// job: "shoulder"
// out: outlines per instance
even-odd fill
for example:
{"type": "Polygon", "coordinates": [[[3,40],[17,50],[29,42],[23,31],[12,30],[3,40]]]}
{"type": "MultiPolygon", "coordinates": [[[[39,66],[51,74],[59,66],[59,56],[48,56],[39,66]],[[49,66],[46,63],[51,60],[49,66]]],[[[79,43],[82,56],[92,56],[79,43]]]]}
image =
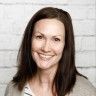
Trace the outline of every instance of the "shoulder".
{"type": "Polygon", "coordinates": [[[9,82],[6,88],[5,95],[6,96],[10,96],[11,93],[13,88],[13,82],[9,82]]]}
{"type": "Polygon", "coordinates": [[[6,88],[5,95],[3,96],[22,96],[19,94],[23,93],[19,91],[17,85],[16,87],[12,81],[10,82],[9,82],[6,88]]]}
{"type": "Polygon", "coordinates": [[[89,79],[87,79],[82,76],[77,76],[76,78],[76,82],[74,86],[70,96],[96,96],[96,88],[87,80],[89,79]]]}

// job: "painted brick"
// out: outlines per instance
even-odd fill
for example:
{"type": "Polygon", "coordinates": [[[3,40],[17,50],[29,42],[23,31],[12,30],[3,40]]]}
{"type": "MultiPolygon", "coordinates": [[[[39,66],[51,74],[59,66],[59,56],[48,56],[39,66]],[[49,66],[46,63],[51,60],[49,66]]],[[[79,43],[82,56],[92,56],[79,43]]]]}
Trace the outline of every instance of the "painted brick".
{"type": "Polygon", "coordinates": [[[96,23],[95,20],[73,20],[74,34],[79,36],[83,35],[85,36],[88,35],[86,36],[95,35],[96,33],[95,27],[96,23]]]}
{"type": "Polygon", "coordinates": [[[96,20],[96,5],[95,7],[96,3],[95,2],[95,5],[89,7],[89,9],[87,11],[87,17],[88,19],[92,19],[92,18],[96,20]]]}
{"type": "Polygon", "coordinates": [[[79,67],[96,67],[96,52],[92,51],[84,51],[82,52],[76,52],[76,66],[79,67]]]}
{"type": "Polygon", "coordinates": [[[8,5],[4,6],[6,5],[0,5],[1,14],[0,15],[0,20],[1,18],[0,22],[1,20],[0,25],[0,33],[2,34],[6,33],[4,34],[23,34],[27,24],[33,15],[37,10],[42,8],[43,7],[45,6],[38,6],[32,5],[34,6],[30,5],[10,5],[12,6],[8,5]],[[6,23],[6,27],[5,25],[6,23]]]}
{"type": "Polygon", "coordinates": [[[94,0],[68,0],[68,3],[71,4],[79,4],[84,5],[82,4],[87,4],[92,5],[90,4],[95,4],[96,1],[94,0]]]}
{"type": "Polygon", "coordinates": [[[16,73],[17,69],[14,67],[12,68],[0,68],[0,83],[6,83],[10,82],[10,79],[11,81],[13,77],[16,73]],[[3,77],[3,78],[2,79],[2,77],[3,77]]]}
{"type": "Polygon", "coordinates": [[[47,1],[43,0],[39,0],[41,1],[35,0],[0,0],[1,5],[3,2],[3,4],[10,3],[12,4],[17,3],[21,3],[22,4],[27,3],[31,4],[29,3],[38,4],[94,4],[95,2],[95,0],[52,0],[54,1],[50,0],[45,0],[47,1]]]}
{"type": "Polygon", "coordinates": [[[82,49],[80,49],[84,51],[85,50],[95,50],[96,53],[96,37],[95,36],[91,36],[89,37],[83,37],[82,42],[82,49]]]}
{"type": "Polygon", "coordinates": [[[8,6],[2,5],[0,5],[0,9],[3,10],[1,18],[0,22],[1,21],[0,23],[1,27],[0,25],[0,30],[1,32],[0,33],[2,34],[6,33],[4,34],[15,34],[13,33],[18,34],[19,34],[23,32],[24,28],[23,28],[26,21],[23,20],[25,20],[24,15],[24,6],[19,6],[21,5],[13,6],[15,5],[11,6],[7,5],[8,6]]]}
{"type": "Polygon", "coordinates": [[[0,37],[0,50],[18,50],[19,49],[22,37],[21,35],[12,35],[8,34],[10,35],[1,34],[0,37]]]}
{"type": "MultiPolygon", "coordinates": [[[[94,5],[92,6],[82,6],[78,5],[80,6],[76,5],[75,6],[73,5],[66,6],[68,5],[64,6],[61,6],[60,8],[69,12],[70,13],[72,18],[75,19],[83,20],[86,19],[96,19],[95,12],[95,6],[94,5]],[[90,11],[89,12],[89,10],[90,10],[90,11]],[[92,14],[92,15],[91,16],[91,14],[92,14]],[[89,17],[89,15],[90,15],[90,16],[89,17]]],[[[58,5],[58,7],[59,7],[59,6],[58,5]]]]}
{"type": "Polygon", "coordinates": [[[77,37],[77,36],[73,39],[75,39],[75,45],[76,49],[75,47],[76,51],[80,51],[82,47],[81,44],[82,46],[82,37],[77,37]]]}
{"type": "Polygon", "coordinates": [[[17,61],[16,63],[17,58],[16,60],[17,56],[17,53],[19,52],[15,51],[0,51],[0,67],[10,67],[17,66],[17,61]]]}
{"type": "Polygon", "coordinates": [[[35,0],[31,0],[27,1],[29,0],[24,1],[27,3],[31,2],[29,3],[38,4],[67,4],[68,2],[68,0],[59,0],[61,1],[57,0],[45,0],[47,1],[43,0],[39,0],[41,1],[35,0]]]}

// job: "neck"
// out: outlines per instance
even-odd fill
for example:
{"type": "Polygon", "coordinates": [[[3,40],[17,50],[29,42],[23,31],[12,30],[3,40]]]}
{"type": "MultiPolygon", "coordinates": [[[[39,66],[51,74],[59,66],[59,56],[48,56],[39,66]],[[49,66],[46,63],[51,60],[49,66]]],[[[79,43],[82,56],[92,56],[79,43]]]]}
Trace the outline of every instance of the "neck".
{"type": "MultiPolygon", "coordinates": [[[[37,90],[41,92],[42,94],[45,93],[50,93],[51,95],[49,96],[52,96],[52,89],[51,91],[52,87],[52,86],[55,74],[56,74],[57,67],[53,67],[55,68],[45,69],[46,70],[40,69],[38,68],[37,74],[32,78],[29,82],[30,85],[32,90],[37,90]],[[39,88],[39,89],[38,90],[38,88],[39,88]]],[[[54,88],[54,93],[55,91],[55,86],[53,86],[54,88]]],[[[45,96],[44,94],[43,96],[45,96]]],[[[47,96],[47,95],[46,94],[46,96],[47,96]]]]}
{"type": "Polygon", "coordinates": [[[45,84],[44,83],[46,84],[47,83],[51,84],[49,83],[52,83],[54,75],[52,72],[48,72],[40,70],[38,70],[38,74],[36,75],[38,75],[38,79],[41,84],[45,84]]]}
{"type": "Polygon", "coordinates": [[[39,84],[43,86],[44,85],[46,85],[47,87],[47,85],[51,87],[53,82],[53,81],[57,68],[51,68],[53,69],[49,69],[41,70],[43,69],[38,69],[37,76],[36,76],[39,84]]]}

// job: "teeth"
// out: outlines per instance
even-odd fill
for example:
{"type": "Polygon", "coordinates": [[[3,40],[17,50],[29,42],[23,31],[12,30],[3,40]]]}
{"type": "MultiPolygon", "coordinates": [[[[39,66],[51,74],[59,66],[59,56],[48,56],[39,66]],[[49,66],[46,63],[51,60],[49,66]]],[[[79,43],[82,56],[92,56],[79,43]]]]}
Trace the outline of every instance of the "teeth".
{"type": "Polygon", "coordinates": [[[39,55],[46,58],[50,58],[52,56],[43,55],[39,55]]]}
{"type": "Polygon", "coordinates": [[[39,54],[40,57],[44,59],[50,59],[52,56],[47,55],[39,54]]]}

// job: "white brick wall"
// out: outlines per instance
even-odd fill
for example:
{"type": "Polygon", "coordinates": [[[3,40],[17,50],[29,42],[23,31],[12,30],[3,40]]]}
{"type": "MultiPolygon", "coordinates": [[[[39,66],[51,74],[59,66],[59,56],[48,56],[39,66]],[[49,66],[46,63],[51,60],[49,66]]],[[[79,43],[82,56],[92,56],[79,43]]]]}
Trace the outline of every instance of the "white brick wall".
{"type": "Polygon", "coordinates": [[[4,96],[4,92],[7,84],[12,78],[16,72],[16,58],[18,50],[22,37],[22,35],[27,24],[29,20],[35,12],[39,9],[44,7],[51,6],[61,8],[67,11],[71,14],[73,20],[73,24],[75,36],[76,48],[76,65],[79,71],[80,72],[89,78],[89,79],[96,88],[96,27],[96,0],[0,0],[0,96],[4,96]]]}

